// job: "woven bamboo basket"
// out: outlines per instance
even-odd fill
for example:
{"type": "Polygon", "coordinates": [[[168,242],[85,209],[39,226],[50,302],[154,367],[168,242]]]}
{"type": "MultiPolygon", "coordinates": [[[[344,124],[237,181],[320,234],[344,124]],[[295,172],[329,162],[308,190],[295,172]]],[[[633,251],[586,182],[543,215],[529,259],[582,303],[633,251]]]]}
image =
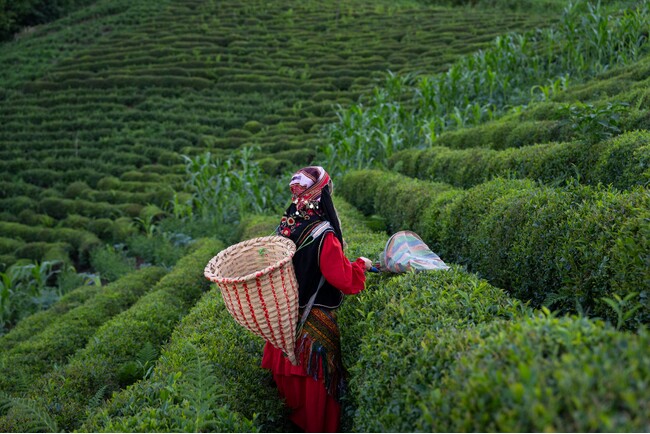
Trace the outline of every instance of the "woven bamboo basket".
{"type": "Polygon", "coordinates": [[[231,246],[222,251],[210,260],[204,270],[205,277],[218,285],[228,311],[238,323],[285,353],[293,365],[298,364],[295,354],[295,332],[298,319],[298,287],[292,260],[296,247],[290,239],[279,236],[268,236],[248,240],[231,246]]]}

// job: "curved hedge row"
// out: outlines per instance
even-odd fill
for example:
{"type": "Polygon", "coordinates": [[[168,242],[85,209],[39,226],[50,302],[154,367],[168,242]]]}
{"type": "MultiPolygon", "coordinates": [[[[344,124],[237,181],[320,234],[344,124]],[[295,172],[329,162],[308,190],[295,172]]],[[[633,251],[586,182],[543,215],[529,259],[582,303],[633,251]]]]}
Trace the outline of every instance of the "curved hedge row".
{"type": "MultiPolygon", "coordinates": [[[[19,246],[15,252],[15,256],[39,260],[47,257],[47,253],[53,246],[60,250],[62,255],[60,258],[68,257],[68,253],[73,253],[75,258],[82,264],[87,262],[90,251],[102,243],[97,236],[91,232],[82,229],[60,228],[50,228],[35,226],[31,226],[19,223],[0,221],[0,236],[15,239],[20,239],[30,244],[19,246]],[[74,252],[67,252],[72,249],[74,252]]],[[[55,198],[45,200],[57,201],[55,198]]]]}
{"type": "Polygon", "coordinates": [[[638,309],[630,320],[630,327],[650,322],[650,301],[645,290],[650,282],[649,252],[650,234],[650,197],[644,188],[636,188],[627,192],[580,186],[562,189],[540,186],[529,180],[494,180],[465,191],[456,189],[446,184],[430,183],[380,171],[356,171],[347,175],[339,189],[345,197],[367,214],[377,213],[385,217],[391,230],[406,228],[414,230],[437,252],[450,261],[466,265],[497,286],[508,290],[518,298],[532,301],[534,306],[548,305],[562,311],[578,311],[620,322],[616,312],[604,298],[631,297],[624,309],[638,309]]]}
{"type": "MultiPolygon", "coordinates": [[[[643,330],[637,335],[618,332],[600,322],[574,317],[556,318],[549,314],[536,313],[504,292],[456,266],[447,271],[415,274],[370,276],[365,291],[347,299],[340,309],[339,322],[341,327],[344,361],[350,372],[350,388],[346,401],[344,427],[353,432],[438,432],[647,431],[650,426],[650,392],[646,386],[650,368],[650,334],[643,330]]],[[[336,202],[349,246],[347,256],[364,255],[373,259],[382,248],[386,237],[371,232],[362,224],[363,218],[344,203],[336,202]]]]}
{"type": "MultiPolygon", "coordinates": [[[[617,332],[602,323],[582,318],[559,318],[534,313],[522,303],[507,297],[505,293],[454,265],[448,272],[370,276],[365,292],[347,299],[340,310],[343,352],[350,374],[350,389],[344,401],[344,430],[365,432],[462,431],[646,431],[650,425],[648,409],[650,394],[644,384],[650,369],[648,347],[650,336],[643,330],[637,335],[617,332]]],[[[178,327],[157,364],[152,376],[114,395],[111,401],[92,415],[81,429],[85,431],[263,430],[287,431],[270,376],[258,367],[262,344],[230,319],[217,291],[210,291],[178,327]],[[198,384],[201,377],[208,386],[198,384]]],[[[373,258],[382,250],[387,236],[370,232],[363,223],[363,218],[346,203],[336,199],[348,247],[347,256],[364,255],[373,258]]],[[[277,218],[252,219],[243,233],[252,236],[265,235],[277,218]]]]}
{"type": "Polygon", "coordinates": [[[177,328],[163,351],[152,376],[114,395],[106,405],[92,414],[80,430],[90,432],[195,432],[200,431],[223,432],[264,432],[275,431],[272,426],[282,423],[283,409],[269,372],[260,367],[263,341],[235,323],[226,309],[219,290],[215,287],[202,298],[177,328]]]}
{"type": "Polygon", "coordinates": [[[86,285],[68,292],[49,308],[46,310],[37,312],[23,319],[5,335],[0,336],[0,346],[3,350],[3,353],[9,352],[13,347],[39,333],[60,317],[70,311],[84,304],[105,288],[94,285],[86,285]]]}
{"type": "Polygon", "coordinates": [[[582,183],[595,185],[599,183],[610,184],[617,188],[626,189],[639,185],[647,185],[650,181],[650,133],[646,131],[636,131],[623,134],[612,139],[593,144],[583,141],[564,143],[549,143],[508,149],[500,151],[486,148],[476,148],[460,150],[437,146],[423,150],[406,150],[393,155],[389,162],[389,168],[408,176],[448,183],[457,187],[468,188],[501,176],[539,180],[544,183],[557,185],[577,176],[582,183]]]}
{"type": "Polygon", "coordinates": [[[646,431],[650,426],[650,393],[646,385],[650,371],[649,334],[643,330],[637,335],[619,332],[599,322],[574,317],[556,318],[550,315],[533,314],[499,290],[456,267],[448,271],[403,275],[398,277],[374,280],[358,298],[341,309],[340,321],[343,332],[355,337],[356,346],[343,348],[351,376],[352,432],[544,432],[553,431],[586,432],[646,431]]]}
{"type": "MultiPolygon", "coordinates": [[[[3,375],[0,379],[0,389],[6,392],[13,393],[19,392],[26,384],[33,384],[35,378],[51,370],[54,365],[64,363],[74,352],[83,347],[99,328],[113,317],[129,308],[148,291],[152,288],[165,273],[164,269],[151,267],[125,277],[105,287],[96,295],[77,307],[55,317],[53,321],[43,329],[32,329],[33,321],[27,318],[26,327],[32,331],[31,335],[0,355],[0,364],[3,368],[3,375]]],[[[40,325],[38,320],[35,325],[40,325]]]]}
{"type": "MultiPolygon", "coordinates": [[[[95,396],[102,397],[138,379],[145,372],[134,372],[138,354],[148,344],[157,349],[169,337],[179,321],[209,285],[203,275],[203,269],[208,260],[223,247],[221,242],[207,239],[199,242],[194,246],[195,251],[185,257],[146,295],[140,298],[130,309],[115,317],[99,328],[87,345],[76,353],[65,366],[49,375],[44,376],[35,383],[28,395],[36,405],[47,410],[60,429],[69,431],[79,427],[83,422],[83,416],[88,408],[88,402],[95,396]]],[[[24,417],[30,418],[13,407],[10,413],[0,421],[0,427],[11,431],[27,426],[24,417]]]]}

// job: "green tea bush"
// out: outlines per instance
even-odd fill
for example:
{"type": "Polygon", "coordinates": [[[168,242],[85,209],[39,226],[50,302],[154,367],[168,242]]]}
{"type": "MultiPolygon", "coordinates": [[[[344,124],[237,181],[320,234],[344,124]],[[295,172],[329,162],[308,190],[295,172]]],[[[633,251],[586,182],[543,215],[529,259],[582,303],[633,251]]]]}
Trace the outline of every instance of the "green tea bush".
{"type": "Polygon", "coordinates": [[[0,181],[0,198],[3,199],[23,195],[27,197],[32,197],[36,195],[39,190],[39,188],[27,183],[21,182],[16,182],[0,181]]]}
{"type": "Polygon", "coordinates": [[[508,299],[502,291],[455,267],[446,272],[411,274],[385,279],[376,279],[356,300],[341,309],[341,327],[354,337],[353,346],[345,351],[350,372],[350,413],[353,431],[396,432],[513,431],[517,432],[571,429],[576,431],[643,430],[650,422],[644,409],[649,397],[641,379],[647,375],[647,332],[634,335],[618,332],[599,323],[582,318],[557,318],[533,315],[520,304],[508,299]],[[619,356],[624,360],[622,370],[618,370],[619,356]],[[609,400],[610,394],[619,398],[609,400]]]}
{"type": "Polygon", "coordinates": [[[115,394],[107,404],[92,414],[81,429],[85,431],[107,432],[122,431],[181,431],[186,432],[200,430],[241,432],[274,431],[284,415],[281,401],[274,386],[269,372],[260,368],[263,341],[239,326],[230,316],[226,309],[218,289],[211,289],[196,305],[175,330],[169,342],[165,347],[151,377],[115,394]]]}
{"type": "Polygon", "coordinates": [[[59,220],[64,218],[69,214],[78,214],[89,217],[98,218],[115,218],[122,215],[121,211],[111,204],[103,202],[94,202],[80,199],[70,200],[71,199],[55,198],[45,198],[40,201],[39,206],[39,210],[52,217],[59,220]]]}
{"type": "Polygon", "coordinates": [[[10,253],[15,251],[19,247],[24,244],[24,242],[13,238],[4,237],[0,237],[0,253],[10,253]]]}
{"type": "Polygon", "coordinates": [[[116,242],[124,242],[130,237],[138,233],[139,232],[132,218],[125,217],[121,217],[113,221],[111,230],[112,236],[112,240],[116,242]]]}
{"type": "Polygon", "coordinates": [[[521,299],[532,301],[534,306],[549,305],[561,311],[581,311],[617,322],[617,313],[605,299],[632,297],[634,314],[628,318],[628,328],[647,321],[650,308],[646,294],[638,285],[648,278],[645,256],[647,224],[642,224],[648,215],[648,195],[644,188],[639,187],[626,192],[600,187],[575,186],[563,189],[540,186],[529,180],[494,180],[465,191],[434,183],[427,183],[379,171],[358,171],[345,175],[342,195],[368,214],[377,213],[386,218],[389,230],[414,229],[442,258],[465,265],[521,299]]]}
{"type": "Polygon", "coordinates": [[[278,159],[274,157],[267,157],[256,160],[263,174],[273,177],[276,176],[282,176],[290,171],[296,167],[293,162],[288,160],[282,159],[278,159]]]}
{"type": "Polygon", "coordinates": [[[39,241],[34,242],[29,242],[22,245],[13,252],[17,258],[26,259],[35,261],[52,260],[60,260],[67,263],[71,262],[70,257],[73,250],[74,250],[70,244],[63,242],[54,242],[54,243],[39,241]]]}
{"type": "Polygon", "coordinates": [[[64,197],[68,199],[74,199],[83,197],[87,192],[90,188],[86,182],[82,181],[76,181],[68,184],[64,193],[64,197]]]}
{"type": "Polygon", "coordinates": [[[636,185],[647,185],[650,177],[650,148],[649,144],[650,134],[646,131],[634,131],[636,132],[622,134],[608,142],[608,146],[602,150],[597,161],[591,171],[585,170],[585,176],[593,183],[598,181],[607,184],[611,184],[615,187],[623,189],[636,185]]]}
{"type": "Polygon", "coordinates": [[[101,286],[95,285],[84,285],[65,294],[50,307],[46,310],[40,311],[28,316],[20,321],[7,333],[0,337],[0,345],[3,349],[3,352],[8,352],[18,344],[29,339],[44,330],[61,316],[83,304],[94,296],[101,290],[101,286]]]}
{"type": "Polygon", "coordinates": [[[48,169],[32,168],[20,172],[20,176],[22,180],[26,182],[37,186],[43,188],[47,188],[55,186],[61,179],[61,175],[60,172],[48,169]]]}
{"type": "Polygon", "coordinates": [[[23,389],[26,385],[33,385],[38,375],[49,371],[57,364],[63,364],[68,357],[85,345],[101,325],[120,312],[128,308],[147,292],[164,274],[163,269],[151,267],[132,274],[105,287],[96,295],[77,307],[69,310],[58,316],[43,329],[18,343],[11,350],[1,353],[0,360],[6,374],[0,380],[0,385],[6,393],[15,393],[23,389]]]}
{"type": "Polygon", "coordinates": [[[23,210],[29,209],[30,210],[35,210],[38,208],[38,204],[32,197],[22,196],[16,196],[0,200],[0,204],[2,205],[2,209],[14,214],[18,214],[23,210]]]}
{"type": "Polygon", "coordinates": [[[566,118],[566,122],[575,135],[591,143],[603,140],[621,133],[621,114],[627,109],[628,103],[614,103],[610,102],[604,105],[598,105],[581,103],[567,104],[562,109],[562,113],[566,118]]]}
{"type": "Polygon", "coordinates": [[[516,431],[520,432],[565,430],[570,431],[605,431],[609,432],[646,430],[650,425],[646,410],[649,400],[647,390],[641,385],[648,374],[648,355],[644,348],[649,344],[649,335],[645,330],[636,335],[622,333],[583,318],[555,318],[538,316],[527,320],[495,324],[466,334],[470,341],[443,378],[424,396],[423,415],[414,425],[421,431],[516,431]]]}
{"type": "Polygon", "coordinates": [[[646,185],[650,180],[648,166],[649,153],[647,144],[650,136],[646,131],[634,131],[596,143],[577,141],[565,143],[550,143],[500,151],[482,148],[455,150],[443,147],[434,147],[424,150],[408,150],[397,153],[388,162],[389,167],[408,176],[448,183],[457,187],[468,188],[500,176],[535,179],[550,185],[562,185],[578,175],[581,182],[594,185],[609,184],[621,189],[627,189],[637,185],[646,185]]]}
{"type": "Polygon", "coordinates": [[[186,246],[181,238],[177,240],[173,238],[173,234],[167,233],[160,233],[155,236],[135,235],[126,240],[126,245],[131,256],[135,256],[146,262],[167,267],[173,266],[180,258],[186,254],[186,246]]]}
{"type": "Polygon", "coordinates": [[[71,214],[64,219],[59,222],[59,227],[65,228],[78,229],[88,229],[91,223],[92,219],[76,214],[71,214]]]}
{"type": "MultiPolygon", "coordinates": [[[[29,393],[29,397],[34,400],[35,405],[50,409],[52,417],[61,429],[70,430],[78,428],[83,421],[79,416],[85,414],[88,401],[100,391],[103,397],[120,388],[120,381],[126,365],[132,365],[144,344],[148,342],[155,348],[159,348],[169,337],[179,321],[209,285],[203,274],[204,265],[224,246],[219,241],[206,239],[196,244],[193,252],[185,257],[143,297],[129,309],[102,325],[85,347],[76,353],[65,366],[42,379],[29,393]]],[[[16,413],[10,413],[4,418],[9,426],[22,425],[21,416],[16,409],[16,413]]]]}
{"type": "MultiPolygon", "coordinates": [[[[556,431],[568,426],[574,431],[644,430],[650,423],[646,410],[650,395],[644,386],[648,371],[646,347],[650,337],[643,329],[637,334],[620,333],[600,322],[576,317],[555,318],[548,311],[535,313],[523,303],[508,297],[506,293],[456,266],[447,271],[417,273],[369,275],[365,291],[346,300],[340,309],[339,322],[342,332],[344,362],[349,370],[349,390],[344,400],[344,425],[354,432],[556,431]],[[619,354],[624,361],[622,370],[618,370],[619,354]]],[[[370,257],[382,248],[386,237],[371,233],[361,225],[362,217],[343,202],[336,201],[351,249],[370,257]]]]}
{"type": "Polygon", "coordinates": [[[514,10],[530,12],[532,10],[543,12],[547,12],[550,10],[560,10],[565,4],[565,2],[561,0],[545,0],[541,1],[533,0],[427,0],[427,2],[439,5],[462,6],[469,6],[481,8],[486,7],[495,7],[510,10],[514,10]]]}
{"type": "Polygon", "coordinates": [[[433,144],[437,146],[442,146],[454,149],[485,148],[500,150],[516,147],[521,147],[562,140],[566,138],[565,129],[559,120],[525,120],[514,118],[506,117],[502,119],[469,128],[465,128],[446,132],[440,135],[433,144]]]}
{"type": "MultiPolygon", "coordinates": [[[[5,222],[0,222],[0,234],[9,235],[23,239],[25,241],[37,243],[49,243],[62,242],[72,246],[72,249],[65,249],[79,262],[83,264],[87,262],[89,252],[100,244],[99,239],[92,233],[82,229],[58,228],[49,228],[34,226],[29,226],[21,223],[5,222]]],[[[68,257],[67,253],[64,257],[68,257]]]]}

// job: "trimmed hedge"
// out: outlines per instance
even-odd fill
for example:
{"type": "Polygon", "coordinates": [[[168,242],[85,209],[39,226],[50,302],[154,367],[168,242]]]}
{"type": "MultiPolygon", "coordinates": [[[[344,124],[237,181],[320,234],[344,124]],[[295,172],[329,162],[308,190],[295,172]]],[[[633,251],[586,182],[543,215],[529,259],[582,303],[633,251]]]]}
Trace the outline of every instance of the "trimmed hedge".
{"type": "MultiPolygon", "coordinates": [[[[260,368],[263,341],[251,334],[234,322],[226,310],[218,289],[213,289],[202,298],[177,329],[162,354],[151,377],[113,395],[109,403],[90,417],[81,429],[85,431],[113,432],[118,431],[194,431],[202,427],[195,422],[208,416],[215,419],[203,428],[214,431],[239,431],[243,429],[269,431],[286,431],[291,429],[269,372],[260,368]],[[201,389],[195,386],[196,365],[204,363],[213,383],[218,386],[200,405],[184,406],[184,402],[196,403],[201,389]],[[202,418],[195,418],[199,408],[205,413],[202,418]],[[254,425],[248,425],[250,419],[254,425]]],[[[347,216],[354,211],[349,205],[337,199],[336,203],[346,231],[346,238],[356,250],[347,252],[350,257],[359,255],[362,249],[368,255],[380,248],[385,241],[382,235],[359,234],[347,216]]],[[[241,226],[241,240],[270,234],[277,224],[279,216],[259,216],[249,218],[241,226]]]]}
{"type": "Polygon", "coordinates": [[[532,313],[521,304],[506,297],[505,293],[453,266],[450,271],[403,275],[374,280],[355,300],[341,308],[340,322],[342,331],[355,338],[342,350],[351,375],[348,413],[351,417],[353,432],[546,432],[550,431],[591,432],[646,431],[650,425],[650,394],[646,384],[650,369],[649,336],[645,330],[636,335],[618,332],[600,322],[571,317],[561,318],[532,313]]]}
{"type": "MultiPolygon", "coordinates": [[[[142,297],[128,310],[105,323],[83,349],[79,350],[67,365],[38,381],[28,396],[43,408],[47,408],[60,429],[68,431],[78,428],[82,424],[88,401],[100,391],[102,397],[138,379],[130,370],[137,361],[137,356],[147,342],[156,349],[169,337],[179,321],[209,285],[203,274],[204,265],[224,246],[219,241],[205,239],[194,245],[194,252],[183,258],[147,295],[142,297]]],[[[23,415],[14,410],[5,418],[7,426],[15,429],[24,426],[23,415]]]]}
{"type": "Polygon", "coordinates": [[[617,188],[626,189],[639,185],[647,185],[650,181],[650,134],[646,131],[636,131],[623,134],[612,139],[594,144],[582,141],[563,143],[552,143],[515,148],[499,151],[483,148],[456,150],[443,147],[435,147],[424,150],[408,150],[397,153],[389,161],[389,167],[393,170],[412,177],[448,183],[457,187],[468,188],[501,176],[535,179],[548,184],[559,185],[578,175],[582,183],[596,185],[600,183],[612,185],[617,188]]]}
{"type": "MultiPolygon", "coordinates": [[[[18,223],[0,221],[0,235],[9,236],[22,239],[27,242],[40,243],[63,243],[67,244],[73,248],[75,252],[75,257],[82,263],[86,262],[90,251],[101,244],[101,241],[91,232],[81,229],[59,228],[47,228],[30,226],[18,223]]],[[[23,257],[29,257],[36,256],[32,259],[39,259],[43,257],[44,252],[39,253],[37,251],[33,254],[24,253],[23,257]]]]}
{"type": "Polygon", "coordinates": [[[58,318],[70,311],[82,305],[99,293],[103,288],[99,286],[92,285],[86,285],[75,289],[67,293],[48,309],[43,311],[37,312],[23,319],[5,335],[0,336],[0,346],[4,353],[8,352],[16,345],[31,338],[41,332],[52,323],[58,320],[58,318]]]}
{"type": "Polygon", "coordinates": [[[275,389],[270,373],[260,367],[263,341],[238,325],[226,310],[219,290],[215,287],[207,292],[176,329],[169,343],[164,349],[151,377],[137,383],[125,390],[114,394],[106,405],[92,414],[80,430],[90,432],[195,432],[200,431],[223,432],[265,432],[274,431],[273,426],[282,423],[283,414],[282,403],[275,389]]]}
{"type": "Polygon", "coordinates": [[[458,149],[465,149],[477,147],[483,147],[498,150],[563,140],[567,137],[567,128],[558,120],[541,120],[531,121],[519,119],[514,116],[474,127],[446,132],[440,135],[435,141],[435,145],[458,149]]]}
{"type": "Polygon", "coordinates": [[[640,323],[650,323],[650,302],[646,289],[650,281],[649,252],[650,234],[650,198],[646,189],[639,187],[627,192],[620,192],[606,188],[577,186],[565,189],[546,188],[528,180],[494,180],[465,191],[456,189],[444,184],[430,183],[380,171],[356,171],[346,175],[340,188],[344,197],[368,214],[376,212],[385,217],[390,230],[413,229],[444,259],[466,265],[497,286],[507,289],[516,297],[532,301],[533,306],[547,305],[562,311],[580,311],[618,323],[617,314],[604,298],[632,296],[631,305],[640,307],[626,325],[633,328],[640,323]]]}
{"type": "Polygon", "coordinates": [[[46,214],[58,219],[63,219],[69,214],[78,214],[89,217],[98,218],[116,218],[123,214],[119,207],[113,205],[105,202],[95,202],[78,199],[73,200],[58,197],[54,198],[45,198],[40,201],[39,205],[39,209],[46,214]]]}
{"type": "Polygon", "coordinates": [[[130,307],[164,275],[164,269],[150,267],[125,277],[106,287],[98,294],[79,306],[66,312],[42,330],[0,355],[0,365],[4,367],[3,371],[4,375],[0,378],[0,388],[6,392],[18,392],[27,384],[32,384],[37,376],[51,370],[54,365],[63,363],[72,354],[87,343],[100,326],[116,315],[130,307]]]}
{"type": "MultiPolygon", "coordinates": [[[[650,371],[650,335],[643,329],[636,335],[616,331],[601,322],[582,318],[556,318],[548,313],[537,313],[487,282],[453,265],[449,271],[396,275],[370,275],[364,292],[347,299],[340,309],[339,320],[342,336],[344,362],[350,373],[349,391],[344,401],[344,428],[353,432],[454,432],[647,431],[650,426],[650,392],[646,386],[650,371]]],[[[382,249],[387,237],[365,230],[362,217],[343,202],[336,201],[350,247],[347,252],[349,258],[359,254],[374,258],[382,249]]]]}
{"type": "Polygon", "coordinates": [[[55,242],[51,243],[47,242],[30,242],[22,245],[15,250],[14,254],[17,258],[40,262],[50,260],[60,260],[66,263],[71,263],[70,254],[73,249],[68,243],[62,242],[55,242]]]}

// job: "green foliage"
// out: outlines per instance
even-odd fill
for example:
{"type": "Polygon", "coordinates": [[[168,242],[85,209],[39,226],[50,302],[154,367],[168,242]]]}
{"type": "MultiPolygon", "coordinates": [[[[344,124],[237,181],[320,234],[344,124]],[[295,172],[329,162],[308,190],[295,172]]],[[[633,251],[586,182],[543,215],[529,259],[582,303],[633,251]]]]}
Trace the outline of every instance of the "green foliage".
{"type": "Polygon", "coordinates": [[[23,319],[19,322],[7,333],[0,337],[0,345],[6,353],[19,343],[30,338],[34,335],[42,331],[59,317],[71,310],[83,304],[98,293],[101,288],[101,284],[94,283],[93,285],[81,283],[84,285],[72,290],[68,291],[47,310],[37,312],[23,319]]]}
{"type": "Polygon", "coordinates": [[[0,3],[2,7],[0,17],[0,41],[9,39],[15,33],[26,27],[34,26],[52,21],[74,10],[89,4],[91,0],[66,0],[54,2],[48,2],[44,0],[17,0],[5,3],[0,3]]]}
{"type": "Polygon", "coordinates": [[[644,252],[648,244],[648,196],[644,187],[623,192],[603,187],[568,186],[564,189],[540,186],[530,180],[512,180],[496,179],[465,191],[452,189],[444,184],[426,183],[379,171],[352,172],[343,179],[342,195],[369,214],[377,213],[384,217],[391,232],[401,229],[414,229],[443,259],[466,265],[497,286],[509,289],[512,294],[537,306],[547,304],[560,311],[582,312],[617,322],[617,318],[603,298],[612,298],[615,293],[624,298],[631,293],[639,293],[633,302],[642,304],[626,326],[634,329],[639,323],[648,323],[649,308],[646,291],[638,292],[648,281],[647,256],[644,252]]]}
{"type": "Polygon", "coordinates": [[[283,411],[269,372],[260,368],[263,341],[240,327],[231,317],[226,309],[219,291],[213,289],[203,296],[175,330],[157,362],[152,376],[114,395],[104,408],[92,414],[82,429],[90,431],[110,432],[119,431],[192,431],[197,429],[197,417],[204,421],[213,420],[206,429],[211,431],[270,430],[282,423],[283,411]],[[202,375],[208,376],[206,380],[201,380],[202,375]]]}
{"type": "Polygon", "coordinates": [[[0,273],[0,331],[2,335],[23,318],[39,310],[45,309],[57,299],[59,295],[55,284],[56,276],[60,271],[61,263],[56,261],[46,261],[41,263],[36,262],[24,265],[15,264],[11,266],[4,272],[0,273]]]}
{"type": "Polygon", "coordinates": [[[595,143],[581,140],[579,141],[543,144],[499,151],[491,149],[479,148],[456,150],[436,146],[425,150],[407,150],[394,155],[389,162],[390,169],[412,177],[447,183],[458,187],[469,188],[490,180],[496,177],[525,178],[538,180],[548,185],[561,186],[578,176],[581,183],[594,185],[609,184],[621,189],[628,189],[638,185],[645,185],[650,179],[650,173],[648,169],[649,153],[647,143],[649,136],[647,131],[635,131],[622,134],[611,139],[595,143]]]}
{"type": "Polygon", "coordinates": [[[127,276],[107,286],[84,302],[61,312],[47,322],[26,319],[28,328],[32,333],[9,350],[0,354],[0,363],[4,364],[4,374],[0,379],[0,385],[6,392],[16,392],[24,381],[33,386],[38,375],[48,372],[57,364],[63,364],[68,357],[84,346],[101,325],[117,314],[127,309],[152,287],[164,274],[163,269],[150,267],[127,276]],[[41,324],[46,326],[42,329],[33,328],[41,324]]]}
{"type": "MultiPolygon", "coordinates": [[[[648,376],[647,352],[642,349],[649,343],[647,331],[637,335],[623,334],[584,319],[541,317],[537,316],[524,321],[501,323],[468,331],[460,340],[468,340],[455,362],[423,397],[422,416],[415,424],[421,431],[539,431],[561,430],[576,431],[633,431],[646,429],[649,423],[644,407],[648,404],[647,390],[641,385],[640,379],[648,376]]],[[[454,339],[446,332],[447,340],[454,339]]],[[[430,356],[435,360],[435,352],[430,356]]]]}
{"type": "MultiPolygon", "coordinates": [[[[600,73],[615,65],[628,64],[637,60],[647,49],[647,28],[650,18],[648,6],[644,4],[612,16],[599,2],[578,1],[568,5],[559,24],[551,28],[496,37],[491,48],[463,58],[442,74],[417,77],[388,73],[382,86],[376,87],[368,100],[337,111],[338,122],[327,128],[327,144],[321,147],[322,158],[335,174],[354,169],[382,167],[397,150],[434,144],[443,131],[477,125],[507,113],[514,107],[525,105],[539,99],[546,100],[556,91],[567,89],[568,77],[573,81],[581,81],[600,73]]],[[[607,137],[618,130],[620,110],[615,104],[600,108],[583,106],[570,112],[576,130],[593,140],[607,137]]]]}
{"type": "Polygon", "coordinates": [[[134,271],[136,266],[136,262],[134,258],[128,256],[121,245],[112,246],[106,245],[92,251],[90,257],[90,264],[95,272],[99,274],[102,278],[108,281],[114,281],[134,271]]]}
{"type": "Polygon", "coordinates": [[[258,163],[252,160],[252,154],[256,148],[243,148],[224,159],[214,158],[210,152],[194,158],[185,156],[187,173],[189,178],[186,188],[192,195],[191,204],[198,218],[211,221],[217,224],[238,222],[244,213],[257,213],[277,209],[283,199],[285,187],[278,179],[263,175],[258,163]]]}
{"type": "MultiPolygon", "coordinates": [[[[638,335],[617,332],[599,322],[581,318],[554,318],[547,310],[537,314],[520,302],[508,297],[506,293],[454,265],[449,271],[414,274],[370,276],[364,292],[347,299],[340,309],[339,322],[342,332],[344,362],[350,371],[350,384],[344,407],[348,430],[361,432],[556,431],[568,426],[575,431],[644,430],[650,422],[645,411],[650,398],[642,380],[648,373],[646,346],[650,337],[643,329],[638,335]],[[616,368],[622,359],[625,369],[616,368]]],[[[376,235],[361,226],[362,218],[343,203],[337,203],[353,249],[371,257],[383,248],[384,236],[374,244],[376,235]]]]}
{"type": "Polygon", "coordinates": [[[126,241],[129,255],[134,256],[148,263],[170,267],[174,265],[180,258],[186,254],[188,245],[193,241],[191,238],[181,233],[177,233],[161,232],[158,236],[152,237],[137,235],[133,236],[126,241]]]}
{"type": "Polygon", "coordinates": [[[142,378],[146,378],[151,375],[155,362],[159,355],[158,351],[150,342],[146,342],[135,356],[135,359],[127,362],[122,365],[117,372],[117,381],[122,388],[134,383],[142,378]]]}
{"type": "Polygon", "coordinates": [[[428,2],[434,4],[456,6],[470,6],[480,8],[487,8],[492,7],[529,12],[533,11],[537,12],[560,11],[566,5],[566,1],[562,0],[425,0],[428,2]]]}
{"type": "MultiPolygon", "coordinates": [[[[120,388],[120,377],[122,367],[129,362],[136,360],[144,342],[150,342],[155,348],[167,340],[179,321],[205,290],[208,284],[203,274],[203,269],[208,260],[223,247],[219,241],[206,239],[193,245],[193,252],[185,257],[145,295],[140,298],[132,307],[103,324],[84,348],[79,350],[60,370],[44,377],[30,389],[29,397],[38,402],[46,403],[58,425],[65,430],[71,430],[79,427],[83,421],[79,417],[86,409],[85,404],[104,386],[107,395],[120,388]]],[[[8,422],[21,424],[8,416],[8,422]]]]}
{"type": "Polygon", "coordinates": [[[12,397],[0,391],[0,415],[9,409],[20,418],[28,421],[25,426],[25,430],[31,432],[60,432],[58,426],[45,409],[39,406],[32,401],[25,399],[12,397]]]}
{"type": "Polygon", "coordinates": [[[572,131],[579,137],[591,143],[600,141],[621,133],[620,122],[621,114],[629,104],[619,103],[615,104],[609,103],[601,108],[592,104],[579,104],[564,105],[561,112],[564,116],[572,131]]]}

